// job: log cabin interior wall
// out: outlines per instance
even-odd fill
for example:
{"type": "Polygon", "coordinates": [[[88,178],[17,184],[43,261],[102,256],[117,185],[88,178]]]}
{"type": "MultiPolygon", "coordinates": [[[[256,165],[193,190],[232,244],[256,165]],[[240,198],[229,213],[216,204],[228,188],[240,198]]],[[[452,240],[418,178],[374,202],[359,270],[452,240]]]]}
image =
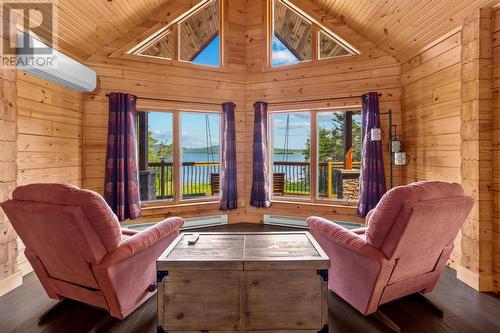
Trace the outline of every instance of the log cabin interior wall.
{"type": "Polygon", "coordinates": [[[492,54],[493,60],[492,81],[492,86],[493,102],[492,107],[493,117],[492,121],[493,155],[493,179],[492,183],[493,187],[493,198],[494,202],[493,207],[492,221],[493,261],[493,288],[500,293],[500,9],[497,8],[493,13],[492,34],[492,54]]]}
{"type": "MultiPolygon", "coordinates": [[[[244,160],[248,150],[245,146],[245,116],[243,112],[245,85],[245,57],[243,44],[245,32],[243,26],[245,19],[242,9],[243,1],[225,1],[231,6],[224,6],[225,21],[224,26],[225,41],[223,55],[224,69],[218,69],[161,61],[150,61],[139,58],[117,57],[108,57],[109,54],[117,53],[118,48],[109,47],[105,53],[92,57],[87,64],[98,72],[99,82],[97,90],[85,97],[84,138],[84,187],[103,193],[104,177],[104,163],[106,150],[108,119],[108,101],[106,94],[114,91],[131,93],[143,97],[158,99],[177,100],[186,102],[170,102],[138,100],[138,108],[145,110],[170,110],[183,109],[219,111],[222,107],[218,105],[208,106],[202,103],[222,103],[230,100],[237,105],[235,111],[236,120],[237,156],[240,162],[244,160]]],[[[155,204],[143,208],[141,221],[156,221],[167,216],[178,215],[185,217],[220,214],[218,200],[203,203],[171,205],[155,204]]],[[[246,200],[240,195],[237,210],[230,211],[228,215],[230,222],[243,222],[246,200]]],[[[243,193],[246,185],[243,175],[246,171],[238,164],[238,190],[243,193]]],[[[117,46],[127,45],[130,37],[126,36],[117,46]]],[[[131,36],[136,36],[132,31],[131,36]]]]}
{"type": "MultiPolygon", "coordinates": [[[[268,27],[266,23],[269,18],[266,1],[247,1],[246,63],[247,61],[246,96],[245,110],[247,127],[246,145],[251,147],[253,135],[253,102],[262,100],[271,103],[269,110],[278,109],[287,110],[358,105],[362,104],[359,95],[371,91],[381,92],[380,103],[381,112],[393,111],[393,124],[400,125],[401,88],[400,63],[391,56],[384,52],[337,20],[335,16],[310,2],[310,1],[292,1],[308,14],[321,21],[324,25],[361,50],[361,54],[337,59],[317,61],[313,60],[310,64],[291,65],[275,68],[270,67],[268,59],[268,27]],[[330,101],[316,102],[308,102],[312,99],[334,98],[330,101]]],[[[335,220],[362,222],[356,215],[356,205],[347,206],[329,203],[300,203],[282,200],[273,202],[270,208],[264,209],[247,206],[246,213],[247,221],[262,222],[263,214],[306,217],[313,215],[318,215],[335,220]]],[[[246,176],[245,183],[252,184],[252,155],[247,155],[244,168],[246,176]]],[[[388,134],[388,117],[381,116],[382,130],[388,134]]],[[[399,169],[395,168],[394,185],[399,184],[399,169]]],[[[244,196],[249,202],[251,186],[246,186],[244,196]]],[[[388,173],[387,156],[385,156],[386,168],[386,177],[388,173]]],[[[387,147],[387,141],[383,141],[383,147],[387,147]]]]}
{"type": "Polygon", "coordinates": [[[481,8],[464,18],[462,26],[432,43],[419,54],[402,64],[402,105],[404,142],[411,158],[410,164],[404,168],[403,181],[407,183],[418,180],[432,179],[458,182],[462,184],[466,193],[476,199],[476,204],[455,242],[455,247],[450,264],[456,268],[460,279],[478,290],[499,290],[498,215],[498,166],[495,157],[498,150],[498,92],[498,72],[496,32],[498,28],[498,10],[492,13],[491,8],[481,8]]]}
{"type": "MultiPolygon", "coordinates": [[[[16,86],[16,71],[2,67],[0,70],[0,99],[1,103],[0,108],[0,201],[4,201],[10,198],[13,190],[17,187],[17,118],[16,97],[17,93],[16,86]]],[[[22,282],[22,273],[18,266],[17,259],[18,247],[16,234],[2,209],[0,209],[0,296],[20,285],[22,282]]]]}
{"type": "MultiPolygon", "coordinates": [[[[349,58],[289,68],[273,69],[268,65],[267,1],[226,1],[225,12],[226,17],[225,67],[222,71],[202,69],[175,63],[168,67],[155,62],[148,63],[141,59],[130,60],[118,59],[104,55],[92,57],[87,63],[98,72],[99,80],[98,90],[86,97],[84,124],[84,186],[102,193],[103,187],[108,105],[105,94],[111,91],[123,91],[150,98],[186,100],[192,102],[217,102],[232,101],[236,103],[238,176],[239,209],[229,213],[229,222],[262,222],[264,214],[292,215],[305,217],[316,214],[339,220],[363,221],[355,216],[355,206],[285,202],[275,203],[268,209],[256,209],[248,205],[250,198],[252,170],[252,152],[244,147],[252,147],[253,131],[253,102],[260,100],[276,103],[294,101],[288,107],[315,107],[360,105],[359,95],[369,91],[381,92],[381,111],[393,110],[395,124],[399,124],[400,104],[400,63],[340,23],[330,28],[361,48],[364,54],[349,58]],[[334,97],[344,99],[315,103],[305,103],[300,101],[334,97]]],[[[217,203],[192,204],[190,209],[186,209],[185,205],[145,207],[143,211],[143,221],[155,220],[170,215],[194,216],[219,213],[217,203]]],[[[324,22],[328,22],[328,14],[318,8],[307,5],[311,12],[319,11],[324,22]]],[[[106,53],[116,55],[117,50],[109,48],[106,53]]],[[[395,184],[399,183],[398,170],[395,170],[395,184]]],[[[387,133],[387,118],[381,120],[387,133]]],[[[147,105],[155,105],[150,100],[147,105]]],[[[168,107],[176,106],[162,103],[168,107]]]]}
{"type": "MultiPolygon", "coordinates": [[[[23,72],[18,71],[16,85],[17,89],[18,131],[18,138],[17,142],[18,154],[17,162],[18,166],[17,181],[18,186],[34,183],[50,182],[55,183],[68,183],[82,187],[82,162],[83,94],[71,90],[23,72]]],[[[29,263],[24,255],[24,246],[19,239],[18,258],[18,264],[24,275],[32,270],[29,263]]]]}
{"type": "MultiPolygon", "coordinates": [[[[432,44],[428,49],[402,64],[402,123],[404,135],[403,140],[410,157],[410,164],[403,169],[403,182],[408,183],[420,180],[438,180],[454,182],[461,182],[461,44],[461,30],[453,33],[432,44]]],[[[451,264],[454,265],[461,260],[461,235],[455,242],[455,248],[451,258],[451,264]]]]}
{"type": "MultiPolygon", "coordinates": [[[[396,17],[402,10],[392,11],[390,15],[378,17],[391,2],[353,18],[345,14],[358,12],[366,2],[352,2],[341,8],[334,7],[337,2],[292,0],[299,6],[317,17],[328,27],[362,50],[361,55],[276,69],[269,67],[268,16],[266,0],[224,0],[225,8],[223,58],[224,68],[209,70],[188,65],[131,59],[123,55],[123,50],[141,39],[144,33],[170,21],[199,2],[174,0],[160,7],[156,1],[139,1],[125,8],[115,8],[115,3],[107,2],[98,8],[60,0],[62,12],[60,49],[97,70],[99,83],[96,91],[83,97],[60,87],[20,73],[16,83],[16,71],[2,70],[0,133],[0,200],[7,199],[15,186],[41,180],[72,183],[103,193],[104,163],[106,149],[108,104],[105,94],[112,91],[126,92],[152,98],[185,100],[185,103],[138,101],[146,109],[200,108],[200,103],[233,101],[236,105],[239,208],[229,213],[229,222],[261,222],[264,214],[303,216],[318,215],[331,219],[361,221],[355,217],[355,207],[310,203],[276,202],[268,210],[249,207],[252,167],[253,103],[259,99],[274,103],[270,108],[310,108],[359,104],[359,98],[349,98],[370,91],[379,91],[381,111],[393,110],[395,123],[403,127],[403,141],[411,159],[409,166],[395,169],[395,185],[417,180],[432,179],[461,182],[485,210],[476,208],[457,241],[451,264],[459,271],[459,277],[476,289],[500,291],[500,158],[499,83],[500,51],[498,34],[500,22],[498,9],[489,19],[486,10],[482,15],[476,10],[488,2],[468,0],[450,9],[451,2],[440,2],[439,14],[432,14],[434,24],[428,25],[430,18],[426,14],[409,26],[419,31],[421,38],[404,38],[408,32],[407,22],[396,17]],[[72,13],[80,13],[79,6],[91,20],[74,33],[72,13]],[[479,118],[467,119],[466,110],[475,110],[474,117],[488,117],[493,128],[479,131],[479,118]],[[493,45],[489,61],[482,53],[474,54],[471,50],[487,49],[488,37],[493,45]],[[493,115],[478,110],[493,99],[493,115]],[[480,64],[493,63],[493,80],[480,64]],[[121,13],[105,24],[96,18],[121,13]],[[331,97],[342,98],[313,103],[303,101],[331,97]],[[476,86],[488,90],[488,83],[493,88],[486,97],[476,86]],[[486,152],[472,149],[469,140],[476,149],[481,145],[488,147],[486,152]],[[383,29],[383,22],[392,22],[390,30],[383,29]],[[470,29],[465,38],[463,28],[468,25],[470,29]],[[471,151],[478,157],[469,159],[471,151]],[[18,117],[16,103],[20,104],[18,117]]],[[[18,261],[16,236],[4,215],[0,211],[0,293],[20,283],[21,272],[18,261]]],[[[144,208],[142,221],[155,221],[170,215],[194,216],[220,214],[217,202],[153,206],[144,208]]],[[[413,1],[402,1],[401,8],[424,14],[423,8],[412,5],[413,1]]],[[[387,133],[386,119],[381,119],[387,133]]],[[[406,20],[416,15],[406,15],[406,20]]]]}

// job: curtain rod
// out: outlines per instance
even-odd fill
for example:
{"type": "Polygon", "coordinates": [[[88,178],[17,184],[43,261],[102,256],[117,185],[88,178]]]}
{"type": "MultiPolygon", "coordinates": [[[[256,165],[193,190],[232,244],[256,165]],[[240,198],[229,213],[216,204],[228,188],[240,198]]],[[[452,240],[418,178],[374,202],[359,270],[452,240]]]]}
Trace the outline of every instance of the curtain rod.
{"type": "MultiPolygon", "coordinates": [[[[358,98],[362,98],[363,95],[358,95],[360,96],[356,96],[336,97],[326,98],[312,99],[295,101],[273,102],[269,102],[268,105],[284,104],[295,103],[313,102],[317,102],[335,100],[341,99],[358,98]]],[[[383,95],[380,93],[377,94],[379,97],[383,95]]]]}
{"type": "MultiPolygon", "coordinates": [[[[158,101],[182,103],[202,104],[209,105],[215,105],[220,106],[224,103],[208,102],[188,101],[184,100],[168,99],[155,98],[147,97],[135,96],[137,99],[146,100],[158,101]]],[[[107,93],[105,95],[106,97],[110,97],[108,96],[111,94],[107,93]]],[[[235,106],[237,105],[233,103],[235,106]]]]}

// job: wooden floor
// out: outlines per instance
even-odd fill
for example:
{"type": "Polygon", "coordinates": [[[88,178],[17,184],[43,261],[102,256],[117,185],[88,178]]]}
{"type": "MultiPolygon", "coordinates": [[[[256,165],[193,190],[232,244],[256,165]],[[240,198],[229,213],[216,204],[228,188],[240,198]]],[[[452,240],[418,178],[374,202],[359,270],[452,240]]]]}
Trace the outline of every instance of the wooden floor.
{"type": "MultiPolygon", "coordinates": [[[[454,270],[446,269],[434,292],[429,295],[430,299],[445,311],[444,319],[437,318],[430,309],[415,297],[409,297],[384,306],[382,310],[402,328],[402,332],[411,332],[420,333],[427,332],[480,333],[500,332],[500,296],[487,293],[478,293],[458,280],[457,281],[454,270]]],[[[44,325],[38,326],[36,322],[37,315],[55,303],[48,298],[35,275],[31,273],[24,278],[24,285],[0,298],[0,333],[15,332],[29,333],[34,332],[65,332],[72,333],[87,332],[107,313],[77,302],[69,301],[52,313],[44,325]]],[[[364,317],[337,296],[330,292],[329,297],[330,332],[390,332],[372,317],[364,317]]],[[[156,299],[154,296],[123,321],[114,320],[109,326],[109,332],[156,332],[156,299]]],[[[206,229],[202,231],[274,231],[278,228],[254,225],[243,224],[206,229]]]]}

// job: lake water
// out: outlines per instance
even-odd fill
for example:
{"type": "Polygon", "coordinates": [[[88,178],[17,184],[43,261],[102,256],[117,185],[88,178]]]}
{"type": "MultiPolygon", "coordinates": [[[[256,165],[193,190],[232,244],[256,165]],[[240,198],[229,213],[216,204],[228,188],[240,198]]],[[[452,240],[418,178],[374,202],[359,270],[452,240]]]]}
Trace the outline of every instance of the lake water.
{"type": "MultiPolygon", "coordinates": [[[[182,158],[183,162],[212,162],[212,160],[219,161],[219,154],[213,154],[213,160],[211,155],[207,156],[207,154],[197,153],[183,153],[182,158]]],[[[285,154],[274,154],[274,161],[279,162],[283,161],[294,162],[305,162],[305,156],[301,154],[289,154],[287,159],[285,158],[285,154]]]]}
{"type": "MultiPolygon", "coordinates": [[[[183,153],[182,158],[182,162],[213,162],[211,161],[219,162],[219,154],[209,155],[201,153],[183,153]]],[[[287,179],[293,179],[297,181],[304,177],[302,168],[285,168],[277,166],[275,168],[275,172],[285,172],[287,179]]],[[[288,162],[305,162],[305,156],[301,154],[289,154],[287,159],[285,154],[274,154],[274,161],[277,162],[287,161],[288,162]]],[[[197,174],[198,181],[209,183],[210,172],[217,172],[216,169],[211,169],[207,167],[201,174],[197,174]]],[[[185,176],[188,178],[190,176],[185,176]]]]}

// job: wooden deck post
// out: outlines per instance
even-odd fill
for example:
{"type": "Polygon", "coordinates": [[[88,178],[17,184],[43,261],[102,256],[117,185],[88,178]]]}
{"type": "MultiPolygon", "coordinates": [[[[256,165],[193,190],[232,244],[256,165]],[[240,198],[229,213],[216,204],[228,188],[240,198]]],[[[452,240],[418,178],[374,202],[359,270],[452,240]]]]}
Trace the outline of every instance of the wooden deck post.
{"type": "Polygon", "coordinates": [[[348,111],[344,113],[343,128],[343,136],[344,156],[344,169],[348,170],[352,169],[352,111],[348,111]]]}
{"type": "Polygon", "coordinates": [[[138,136],[137,140],[139,149],[138,148],[139,158],[139,170],[144,171],[148,170],[148,116],[147,112],[138,112],[138,136]]]}

